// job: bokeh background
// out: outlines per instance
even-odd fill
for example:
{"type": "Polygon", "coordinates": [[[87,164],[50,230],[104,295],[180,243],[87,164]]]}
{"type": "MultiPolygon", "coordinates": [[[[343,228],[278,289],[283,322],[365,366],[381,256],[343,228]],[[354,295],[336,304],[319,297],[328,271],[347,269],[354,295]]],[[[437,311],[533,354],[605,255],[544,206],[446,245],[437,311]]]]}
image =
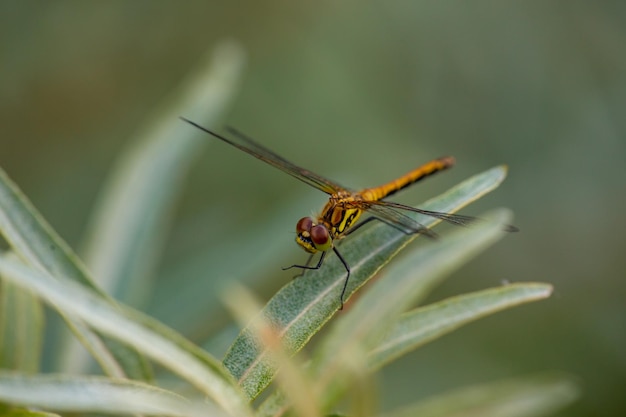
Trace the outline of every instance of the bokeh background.
{"type": "MultiPolygon", "coordinates": [[[[393,1],[292,2],[273,0],[225,2],[116,1],[106,2],[1,2],[0,12],[0,163],[68,243],[79,249],[98,192],[114,162],[140,128],[206,52],[224,38],[239,41],[247,51],[247,64],[240,90],[224,122],[240,128],[293,161],[356,188],[384,182],[435,156],[456,155],[458,167],[401,195],[401,202],[416,204],[475,173],[501,163],[509,164],[511,174],[502,187],[464,212],[475,215],[493,206],[513,208],[521,233],[510,236],[455,275],[433,295],[433,299],[516,281],[550,281],[556,288],[552,299],[515,309],[478,322],[413,353],[385,370],[379,382],[383,409],[460,386],[546,370],[562,370],[580,377],[584,396],[562,416],[626,416],[626,18],[626,2],[614,1],[393,1]]],[[[257,271],[275,278],[252,283],[259,296],[267,298],[291,277],[276,270],[304,256],[293,244],[291,230],[297,219],[322,205],[325,196],[234,150],[218,145],[207,147],[187,179],[155,278],[176,288],[171,271],[191,256],[209,252],[229,262],[246,262],[248,254],[239,252],[230,238],[245,239],[250,230],[284,246],[274,271],[257,271]],[[301,210],[286,218],[272,218],[278,207],[292,206],[301,210]]]]}

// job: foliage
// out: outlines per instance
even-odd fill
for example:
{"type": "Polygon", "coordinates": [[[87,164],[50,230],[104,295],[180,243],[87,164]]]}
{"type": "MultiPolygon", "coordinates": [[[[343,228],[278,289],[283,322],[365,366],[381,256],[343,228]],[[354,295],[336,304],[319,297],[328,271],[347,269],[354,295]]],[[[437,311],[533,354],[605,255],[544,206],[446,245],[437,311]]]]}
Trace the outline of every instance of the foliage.
{"type": "MultiPolygon", "coordinates": [[[[48,224],[3,171],[0,176],[0,231],[11,248],[0,256],[0,275],[2,279],[0,335],[0,401],[4,403],[3,415],[31,415],[58,412],[189,416],[197,415],[276,416],[291,411],[300,416],[329,415],[343,398],[352,398],[352,415],[375,414],[373,379],[376,370],[404,354],[463,325],[500,310],[549,297],[552,286],[538,283],[519,283],[467,294],[413,309],[442,280],[503,236],[512,216],[503,209],[486,216],[485,221],[432,242],[408,246],[413,238],[383,224],[373,225],[341,243],[342,252],[354,268],[346,298],[353,295],[371,279],[379,276],[347,310],[338,314],[339,295],[346,270],[331,256],[321,269],[287,283],[262,309],[256,302],[243,288],[226,296],[233,312],[245,326],[222,362],[161,322],[118,301],[131,299],[145,286],[155,260],[160,255],[170,212],[183,175],[207,139],[177,120],[180,114],[211,125],[219,118],[233,94],[242,62],[241,52],[236,45],[224,44],[210,65],[192,76],[128,152],[122,156],[100,200],[90,229],[86,255],[81,259],[48,224]],[[40,362],[46,325],[42,311],[43,303],[60,316],[72,333],[58,335],[64,342],[50,353],[58,360],[54,374],[42,374],[40,362]],[[304,359],[302,354],[294,357],[327,323],[331,326],[312,349],[311,360],[304,359]],[[273,392],[254,410],[251,401],[277,380],[273,392]],[[104,376],[89,373],[87,359],[95,360],[104,376]],[[407,255],[385,267],[403,248],[407,255]],[[177,376],[175,385],[163,369],[177,376]],[[160,371],[154,377],[153,365],[158,363],[160,371]]],[[[564,406],[576,397],[577,387],[567,375],[535,376],[471,388],[407,407],[431,415],[463,415],[463,410],[498,410],[500,416],[540,416],[564,406]]],[[[496,188],[505,177],[506,167],[496,167],[469,179],[419,207],[452,213],[496,188]]],[[[431,228],[437,220],[421,217],[417,220],[431,228]]],[[[390,415],[412,415],[412,411],[398,410],[390,415]]]]}

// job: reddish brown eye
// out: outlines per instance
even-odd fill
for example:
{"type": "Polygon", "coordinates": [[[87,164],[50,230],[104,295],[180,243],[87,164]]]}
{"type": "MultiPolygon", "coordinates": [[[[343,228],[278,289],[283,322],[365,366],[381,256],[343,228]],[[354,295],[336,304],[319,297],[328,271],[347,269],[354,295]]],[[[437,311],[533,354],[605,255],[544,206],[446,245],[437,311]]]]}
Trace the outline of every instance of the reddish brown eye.
{"type": "Polygon", "coordinates": [[[296,233],[300,234],[300,233],[304,232],[308,232],[311,231],[312,223],[313,225],[313,220],[309,217],[305,217],[301,219],[297,222],[296,229],[296,233]]]}
{"type": "Polygon", "coordinates": [[[316,225],[310,230],[311,236],[311,240],[315,246],[315,248],[321,251],[325,251],[330,249],[332,242],[327,229],[324,225],[316,225]]]}

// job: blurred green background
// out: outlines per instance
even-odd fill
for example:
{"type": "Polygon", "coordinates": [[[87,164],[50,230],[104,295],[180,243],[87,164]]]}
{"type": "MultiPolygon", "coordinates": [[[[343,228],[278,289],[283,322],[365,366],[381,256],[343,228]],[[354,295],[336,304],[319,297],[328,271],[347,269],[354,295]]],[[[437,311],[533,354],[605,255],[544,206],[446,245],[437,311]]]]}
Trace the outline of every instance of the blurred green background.
{"type": "MultiPolygon", "coordinates": [[[[505,162],[510,167],[509,178],[499,190],[463,212],[474,215],[496,205],[513,208],[521,233],[510,236],[457,274],[433,295],[433,299],[516,281],[544,281],[556,285],[553,298],[488,318],[411,354],[385,370],[380,380],[382,407],[386,408],[467,384],[546,370],[564,370],[582,378],[583,398],[562,416],[626,415],[626,220],[626,116],[626,1],[460,1],[422,2],[393,1],[291,2],[274,0],[226,2],[109,1],[0,2],[0,163],[55,228],[74,248],[79,248],[95,198],[117,156],[207,50],[228,37],[242,43],[248,53],[243,83],[225,122],[234,125],[295,162],[352,187],[378,185],[436,156],[456,155],[458,167],[400,195],[399,201],[415,204],[480,171],[505,162]]],[[[175,289],[176,266],[208,252],[225,262],[243,263],[248,255],[229,242],[245,240],[252,232],[280,245],[280,261],[253,276],[273,276],[271,280],[254,282],[255,291],[267,298],[292,276],[278,269],[306,257],[292,242],[295,221],[324,205],[324,195],[222,144],[211,144],[193,168],[183,193],[156,277],[175,289]],[[285,207],[298,209],[284,217],[285,207]]],[[[175,326],[176,320],[168,315],[160,318],[175,326]]]]}

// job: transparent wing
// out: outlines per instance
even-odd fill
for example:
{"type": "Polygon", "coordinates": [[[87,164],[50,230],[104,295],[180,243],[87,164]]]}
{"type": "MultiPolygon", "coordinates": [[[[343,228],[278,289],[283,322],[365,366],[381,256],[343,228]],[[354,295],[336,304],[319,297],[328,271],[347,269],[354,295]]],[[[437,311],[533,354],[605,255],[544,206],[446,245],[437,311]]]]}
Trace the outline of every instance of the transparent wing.
{"type": "Polygon", "coordinates": [[[436,239],[437,234],[415,220],[400,212],[390,207],[379,205],[374,205],[370,203],[377,203],[375,202],[368,202],[363,204],[364,208],[375,217],[376,217],[407,234],[422,234],[436,239]]]}
{"type": "Polygon", "coordinates": [[[387,208],[404,210],[436,218],[452,224],[463,226],[467,226],[480,219],[475,217],[456,214],[431,211],[413,207],[398,203],[382,200],[377,201],[368,201],[367,204],[371,206],[370,210],[377,212],[382,211],[388,211],[387,208]],[[378,210],[374,209],[374,207],[380,208],[378,210]]]}
{"type": "MultiPolygon", "coordinates": [[[[439,219],[455,225],[464,226],[468,226],[477,221],[481,221],[481,219],[476,217],[457,214],[439,212],[426,210],[413,207],[393,202],[382,200],[377,201],[368,201],[369,209],[371,211],[377,212],[395,211],[395,209],[404,210],[421,214],[439,219]]],[[[505,225],[503,230],[507,232],[519,232],[518,228],[512,225],[505,225]]]]}
{"type": "Polygon", "coordinates": [[[417,208],[397,203],[380,200],[374,201],[360,202],[359,206],[365,209],[373,215],[377,217],[408,234],[423,234],[433,238],[437,236],[434,232],[415,220],[399,211],[400,210],[417,213],[439,219],[456,225],[467,226],[478,219],[474,217],[456,214],[431,211],[417,208]]]}
{"type": "Polygon", "coordinates": [[[298,166],[292,163],[235,129],[229,127],[227,129],[233,136],[233,138],[228,138],[222,135],[212,131],[194,122],[183,117],[179,117],[184,121],[201,130],[273,166],[307,184],[328,194],[333,194],[340,191],[348,189],[319,175],[298,166]]]}

